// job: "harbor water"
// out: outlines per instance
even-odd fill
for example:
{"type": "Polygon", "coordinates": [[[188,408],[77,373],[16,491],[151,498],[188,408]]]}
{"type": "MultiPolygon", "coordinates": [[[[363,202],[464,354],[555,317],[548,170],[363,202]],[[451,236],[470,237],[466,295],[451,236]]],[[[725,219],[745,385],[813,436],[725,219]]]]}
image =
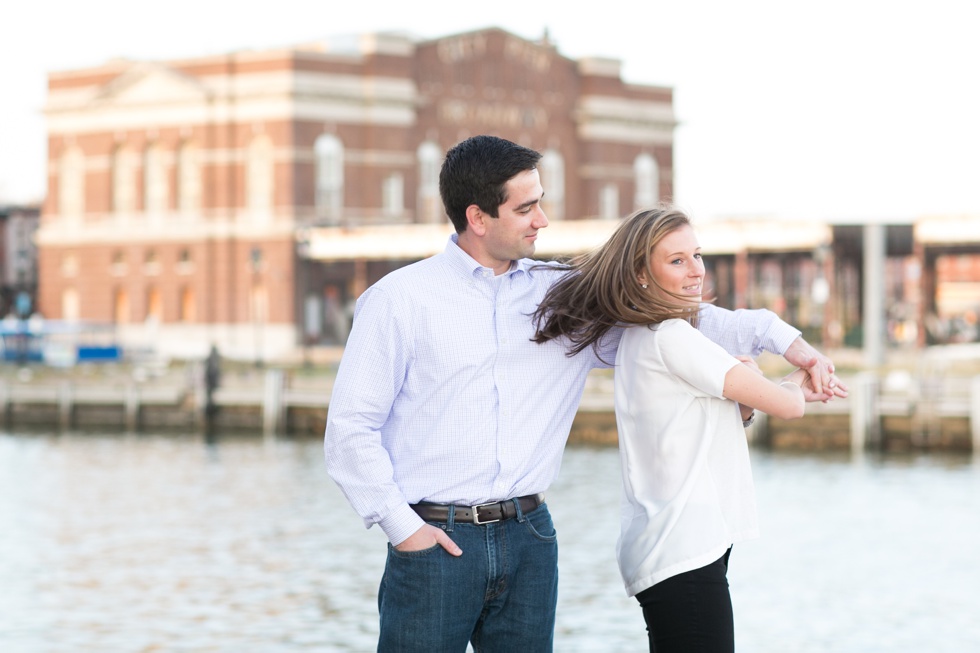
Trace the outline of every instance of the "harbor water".
{"type": "MultiPolygon", "coordinates": [[[[154,435],[0,433],[0,649],[3,653],[318,652],[373,651],[377,632],[376,591],[384,564],[385,540],[379,529],[365,530],[325,471],[319,439],[219,438],[209,445],[192,436],[154,435]]],[[[778,454],[752,451],[763,537],[734,547],[729,575],[735,609],[737,649],[742,653],[980,651],[980,567],[975,562],[980,536],[980,462],[968,455],[836,456],[778,454]]],[[[645,652],[645,633],[639,608],[623,591],[613,554],[618,528],[618,453],[612,448],[568,448],[559,480],[547,495],[559,533],[561,578],[555,651],[645,652]]]]}

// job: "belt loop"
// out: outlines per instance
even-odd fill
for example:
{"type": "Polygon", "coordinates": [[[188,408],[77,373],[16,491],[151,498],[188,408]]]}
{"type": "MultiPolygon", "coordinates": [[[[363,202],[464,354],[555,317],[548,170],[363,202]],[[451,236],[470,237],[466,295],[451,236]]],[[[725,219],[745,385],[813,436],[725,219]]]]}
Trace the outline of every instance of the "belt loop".
{"type": "Polygon", "coordinates": [[[447,512],[446,533],[452,533],[454,529],[455,517],[455,505],[449,505],[447,512]]]}
{"type": "Polygon", "coordinates": [[[520,504],[519,498],[515,498],[511,499],[516,509],[516,518],[518,522],[523,523],[525,522],[525,517],[520,504]]]}

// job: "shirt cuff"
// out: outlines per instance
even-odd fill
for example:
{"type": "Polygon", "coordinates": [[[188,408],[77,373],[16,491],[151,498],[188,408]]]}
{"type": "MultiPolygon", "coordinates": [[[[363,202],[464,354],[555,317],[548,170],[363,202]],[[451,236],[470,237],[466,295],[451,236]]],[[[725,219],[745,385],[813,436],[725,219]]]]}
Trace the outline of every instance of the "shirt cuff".
{"type": "Polygon", "coordinates": [[[392,545],[397,546],[421,528],[425,523],[417,513],[406,504],[402,504],[378,522],[379,527],[384,531],[392,545]]]}
{"type": "Polygon", "coordinates": [[[780,356],[784,354],[789,347],[796,339],[802,335],[802,332],[778,318],[770,325],[765,338],[771,345],[771,350],[768,346],[764,348],[780,356]]]}

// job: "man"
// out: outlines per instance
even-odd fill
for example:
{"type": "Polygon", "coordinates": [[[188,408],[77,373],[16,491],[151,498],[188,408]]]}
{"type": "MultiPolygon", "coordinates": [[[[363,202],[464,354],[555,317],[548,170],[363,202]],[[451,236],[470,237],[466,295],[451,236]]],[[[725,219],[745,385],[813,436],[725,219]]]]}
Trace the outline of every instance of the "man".
{"type": "MultiPolygon", "coordinates": [[[[331,398],[325,436],[327,469],[368,527],[377,523],[389,538],[388,559],[379,591],[380,651],[464,651],[469,641],[476,651],[551,651],[557,593],[557,541],[543,494],[558,474],[562,453],[589,370],[614,360],[617,339],[569,358],[562,343],[534,344],[531,314],[560,271],[532,262],[538,231],[549,224],[542,208],[537,152],[494,136],[475,136],[451,148],[440,172],[440,193],[456,232],[442,253],[389,274],[362,294],[331,398]]],[[[812,366],[817,399],[830,399],[821,389],[834,380],[830,363],[799,338],[799,333],[768,311],[729,311],[707,306],[701,330],[735,354],[757,355],[763,348],[783,355],[794,365],[812,366]]]]}

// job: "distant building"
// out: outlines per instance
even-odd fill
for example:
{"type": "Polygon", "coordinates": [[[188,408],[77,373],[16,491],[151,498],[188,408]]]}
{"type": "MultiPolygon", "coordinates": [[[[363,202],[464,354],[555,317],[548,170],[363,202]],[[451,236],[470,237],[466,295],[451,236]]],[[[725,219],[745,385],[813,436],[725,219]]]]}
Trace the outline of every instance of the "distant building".
{"type": "Polygon", "coordinates": [[[595,234],[633,210],[673,196],[674,116],[671,88],[623,83],[618,60],[564,58],[546,37],[535,42],[492,28],[418,43],[401,35],[379,34],[258,52],[245,51],[167,62],[113,61],[94,68],[50,73],[48,83],[48,191],[38,232],[40,309],[49,318],[114,323],[124,343],[153,345],[174,356],[203,356],[212,342],[231,357],[278,357],[300,345],[345,341],[353,299],[369,284],[392,269],[442,248],[450,231],[438,194],[437,174],[446,150],[468,136],[490,132],[541,151],[545,206],[556,234],[568,235],[553,254],[581,250],[584,236],[555,225],[585,220],[595,234]]]}
{"type": "Polygon", "coordinates": [[[39,223],[40,208],[35,206],[0,206],[0,317],[14,316],[27,318],[36,309],[37,273],[37,255],[34,240],[39,223]]]}

